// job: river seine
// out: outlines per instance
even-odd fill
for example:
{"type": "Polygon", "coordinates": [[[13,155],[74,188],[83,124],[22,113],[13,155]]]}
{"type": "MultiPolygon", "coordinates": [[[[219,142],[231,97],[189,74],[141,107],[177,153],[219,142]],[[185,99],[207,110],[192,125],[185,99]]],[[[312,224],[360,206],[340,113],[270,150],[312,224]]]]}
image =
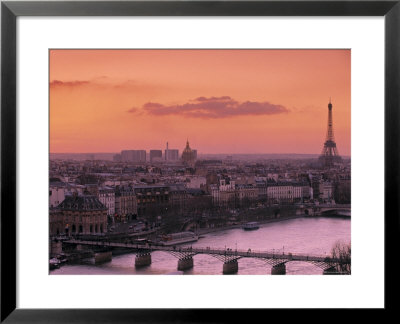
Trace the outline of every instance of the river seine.
{"type": "MultiPolygon", "coordinates": [[[[257,230],[251,231],[245,231],[241,229],[231,229],[205,234],[196,242],[184,246],[224,248],[258,251],[275,251],[281,253],[297,253],[315,255],[329,255],[332,247],[337,241],[350,242],[351,234],[351,223],[350,218],[329,218],[319,217],[317,218],[299,218],[264,224],[257,230]]],[[[101,265],[65,265],[58,269],[51,271],[51,274],[93,274],[97,275],[106,274],[114,275],[123,274],[127,275],[132,274],[162,274],[177,273],[177,259],[166,252],[154,251],[152,255],[152,264],[144,268],[135,269],[135,254],[126,254],[113,257],[112,261],[101,265]]],[[[192,275],[207,275],[222,274],[223,263],[214,257],[207,255],[194,255],[194,267],[190,270],[180,273],[192,275]]],[[[239,268],[238,275],[263,274],[269,275],[271,271],[271,266],[261,260],[249,258],[238,259],[239,268]]],[[[286,275],[322,274],[322,270],[314,265],[306,262],[287,262],[286,267],[286,275]]]]}

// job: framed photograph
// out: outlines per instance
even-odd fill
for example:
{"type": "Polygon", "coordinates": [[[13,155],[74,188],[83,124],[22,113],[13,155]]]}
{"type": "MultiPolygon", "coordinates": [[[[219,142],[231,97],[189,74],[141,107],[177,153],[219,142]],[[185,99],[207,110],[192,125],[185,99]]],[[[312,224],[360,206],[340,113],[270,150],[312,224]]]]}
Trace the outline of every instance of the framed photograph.
{"type": "Polygon", "coordinates": [[[1,208],[1,321],[11,322],[82,322],[102,320],[108,322],[180,321],[190,322],[234,320],[238,309],[245,313],[280,308],[392,308],[394,301],[389,296],[397,281],[390,256],[396,253],[394,238],[398,233],[398,143],[400,4],[396,1],[252,1],[128,1],[124,2],[4,1],[1,6],[2,42],[2,72],[1,137],[2,141],[1,208]]]}
{"type": "Polygon", "coordinates": [[[271,274],[351,274],[351,212],[350,101],[351,49],[316,50],[262,49],[50,49],[50,109],[49,221],[50,257],[50,275],[83,274],[175,274],[196,275],[229,274],[266,275],[266,266],[271,274]],[[311,93],[330,93],[333,82],[339,86],[335,89],[335,106],[328,97],[324,106],[310,98],[311,93]],[[317,118],[321,121],[319,126],[313,126],[317,118]],[[307,80],[307,88],[300,86],[307,80]],[[294,131],[298,138],[293,140],[294,131]]]}

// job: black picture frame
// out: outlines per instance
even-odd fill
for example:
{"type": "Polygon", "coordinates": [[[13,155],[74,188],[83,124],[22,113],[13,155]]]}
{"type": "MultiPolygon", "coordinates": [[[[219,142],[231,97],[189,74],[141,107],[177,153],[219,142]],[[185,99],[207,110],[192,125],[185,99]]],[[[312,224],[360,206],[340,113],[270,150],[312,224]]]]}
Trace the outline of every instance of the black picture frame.
{"type": "Polygon", "coordinates": [[[232,322],[239,318],[238,312],[252,312],[250,317],[262,315],[263,310],[239,310],[219,309],[211,311],[188,309],[100,309],[16,309],[16,302],[16,197],[16,136],[17,132],[16,117],[16,40],[17,35],[16,20],[18,16],[384,16],[385,20],[385,182],[385,310],[392,310],[397,307],[396,298],[391,298],[396,290],[399,282],[392,256],[397,254],[397,245],[395,241],[399,234],[400,225],[399,216],[399,171],[400,81],[400,0],[388,1],[285,1],[273,1],[100,1],[2,1],[1,6],[1,322],[10,323],[70,323],[107,322],[124,323],[165,322],[186,323],[209,322],[232,322]]]}

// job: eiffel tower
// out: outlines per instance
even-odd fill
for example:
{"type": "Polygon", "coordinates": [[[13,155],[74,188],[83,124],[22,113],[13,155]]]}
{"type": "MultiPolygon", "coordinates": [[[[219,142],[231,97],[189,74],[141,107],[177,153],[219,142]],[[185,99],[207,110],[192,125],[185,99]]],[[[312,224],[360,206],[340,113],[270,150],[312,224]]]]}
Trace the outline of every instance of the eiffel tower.
{"type": "Polygon", "coordinates": [[[338,151],[334,137],[333,127],[332,110],[332,104],[330,98],[328,106],[328,124],[326,138],[321,154],[319,158],[320,163],[325,167],[331,167],[335,163],[343,161],[339,155],[338,151]]]}

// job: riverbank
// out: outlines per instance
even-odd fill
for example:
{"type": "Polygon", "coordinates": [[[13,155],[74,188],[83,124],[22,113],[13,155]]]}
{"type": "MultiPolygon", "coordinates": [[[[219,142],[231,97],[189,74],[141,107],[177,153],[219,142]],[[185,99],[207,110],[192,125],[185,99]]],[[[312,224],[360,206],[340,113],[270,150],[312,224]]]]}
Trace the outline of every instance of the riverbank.
{"type": "MultiPolygon", "coordinates": [[[[243,224],[237,224],[235,225],[225,226],[210,228],[201,228],[196,230],[196,232],[199,236],[204,235],[210,233],[218,232],[232,229],[241,228],[242,228],[243,224]]],[[[270,223],[279,222],[305,217],[305,215],[294,215],[292,216],[287,216],[276,218],[266,219],[258,221],[257,222],[261,225],[270,223]]]]}

